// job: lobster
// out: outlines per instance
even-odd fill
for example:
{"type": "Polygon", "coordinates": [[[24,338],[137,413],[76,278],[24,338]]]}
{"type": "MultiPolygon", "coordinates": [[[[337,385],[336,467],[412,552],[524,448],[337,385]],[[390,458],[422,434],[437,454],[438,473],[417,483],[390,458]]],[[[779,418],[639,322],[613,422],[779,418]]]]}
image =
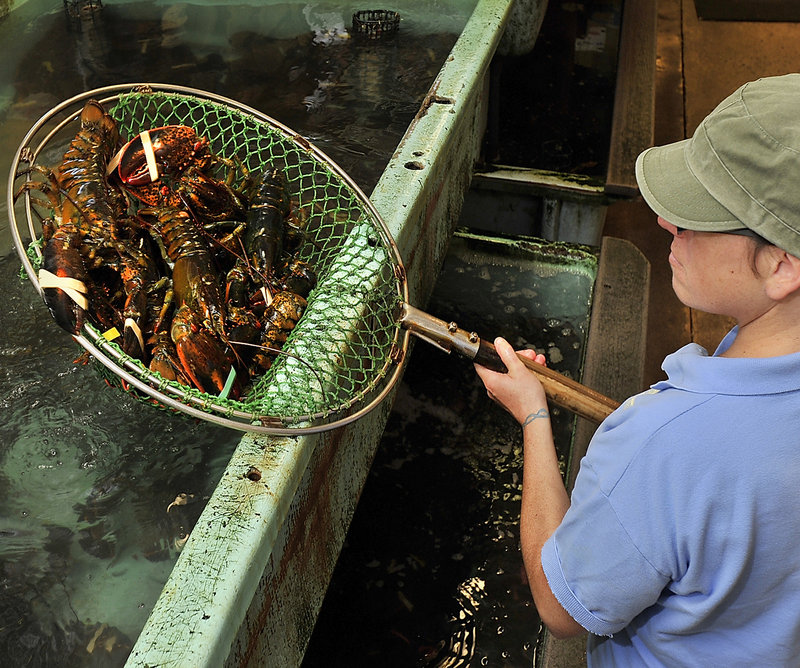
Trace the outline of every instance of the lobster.
{"type": "MultiPolygon", "coordinates": [[[[106,177],[107,165],[119,142],[119,132],[115,121],[97,101],[91,100],[84,105],[79,117],[80,129],[70,143],[59,165],[52,170],[36,165],[25,171],[37,171],[44,175],[45,181],[28,180],[15,195],[16,200],[22,193],[37,189],[47,197],[53,217],[43,221],[43,252],[39,280],[44,300],[58,325],[73,335],[78,334],[87,318],[90,300],[94,301],[91,316],[103,326],[125,325],[126,330],[138,326],[136,319],[143,304],[142,297],[150,266],[133,239],[121,237],[120,222],[125,216],[127,202],[121,193],[109,186],[106,177]],[[104,272],[108,269],[119,274],[127,300],[121,311],[111,304],[112,297],[92,281],[92,272],[104,272]]],[[[141,338],[128,336],[129,341],[141,338]]]]}
{"type": "MultiPolygon", "coordinates": [[[[205,392],[222,392],[234,361],[226,351],[227,338],[224,307],[208,244],[201,230],[195,223],[188,212],[182,209],[166,208],[154,211],[144,209],[143,215],[153,214],[157,218],[151,227],[161,236],[169,258],[173,262],[172,273],[173,290],[176,308],[172,321],[170,332],[184,371],[198,388],[205,392]]],[[[231,396],[239,396],[242,388],[237,381],[231,396]]]]}
{"type": "Polygon", "coordinates": [[[235,323],[240,341],[252,341],[253,330],[251,316],[257,313],[260,321],[259,349],[253,356],[250,373],[268,369],[302,315],[307,305],[306,299],[316,284],[316,276],[310,265],[294,257],[282,263],[287,239],[287,223],[291,213],[291,201],[285,176],[280,169],[271,168],[264,171],[250,190],[250,199],[243,241],[243,256],[228,273],[226,292],[229,313],[238,314],[235,323]]]}

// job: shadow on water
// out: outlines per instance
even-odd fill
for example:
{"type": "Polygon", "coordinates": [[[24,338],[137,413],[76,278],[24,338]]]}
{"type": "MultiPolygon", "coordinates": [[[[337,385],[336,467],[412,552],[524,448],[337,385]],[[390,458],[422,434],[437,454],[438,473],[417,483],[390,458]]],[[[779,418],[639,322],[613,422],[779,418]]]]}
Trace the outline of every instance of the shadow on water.
{"type": "MultiPolygon", "coordinates": [[[[105,385],[93,364],[74,363],[81,350],[57,327],[27,280],[18,278],[19,259],[12,253],[4,203],[0,228],[0,311],[4,335],[0,343],[0,644],[0,664],[35,666],[122,666],[170,572],[181,547],[221,475],[241,434],[155,409],[105,385]]],[[[344,168],[367,193],[374,186],[470,13],[472,3],[426,3],[425,8],[456,30],[415,30],[421,20],[412,14],[393,41],[364,44],[348,38],[345,24],[354,9],[335,3],[263,3],[244,5],[134,2],[68,2],[72,15],[59,3],[29,0],[0,15],[0,38],[6,49],[0,65],[0,154],[7,166],[27,130],[51,107],[87,89],[127,82],[163,82],[209,90],[252,106],[309,138],[344,168]]]]}

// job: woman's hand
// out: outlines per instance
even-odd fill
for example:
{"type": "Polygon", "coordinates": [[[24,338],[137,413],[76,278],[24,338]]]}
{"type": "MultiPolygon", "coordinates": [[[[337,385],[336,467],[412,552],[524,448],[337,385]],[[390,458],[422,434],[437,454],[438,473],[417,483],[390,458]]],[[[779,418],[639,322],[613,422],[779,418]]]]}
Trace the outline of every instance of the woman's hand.
{"type": "MultiPolygon", "coordinates": [[[[498,373],[476,364],[476,371],[486,387],[488,396],[506,409],[521,425],[532,416],[538,414],[547,415],[547,402],[545,392],[537,376],[521,362],[510,344],[502,338],[497,338],[494,343],[498,354],[507,368],[509,373],[498,373]]],[[[540,364],[545,365],[545,356],[532,350],[520,350],[520,354],[540,364]]]]}

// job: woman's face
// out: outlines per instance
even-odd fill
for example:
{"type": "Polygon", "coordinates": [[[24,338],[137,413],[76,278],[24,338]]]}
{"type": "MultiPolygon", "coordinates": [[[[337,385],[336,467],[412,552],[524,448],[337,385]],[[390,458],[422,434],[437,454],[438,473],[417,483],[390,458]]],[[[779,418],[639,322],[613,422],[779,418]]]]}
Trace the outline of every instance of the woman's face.
{"type": "Polygon", "coordinates": [[[688,307],[711,313],[733,317],[741,326],[764,313],[770,307],[770,301],[764,291],[764,282],[754,271],[752,264],[753,241],[747,237],[730,234],[681,230],[659,216],[658,224],[673,235],[669,260],[672,271],[672,286],[679,300],[688,307]]]}

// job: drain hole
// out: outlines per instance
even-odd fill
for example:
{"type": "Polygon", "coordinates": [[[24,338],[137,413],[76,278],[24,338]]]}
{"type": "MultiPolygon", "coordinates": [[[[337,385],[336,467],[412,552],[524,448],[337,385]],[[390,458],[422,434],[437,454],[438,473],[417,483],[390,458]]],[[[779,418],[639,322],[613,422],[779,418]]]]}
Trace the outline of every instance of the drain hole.
{"type": "Polygon", "coordinates": [[[424,167],[423,163],[419,161],[410,161],[405,163],[405,168],[413,170],[422,170],[424,167]]]}
{"type": "Polygon", "coordinates": [[[252,481],[260,481],[262,475],[260,470],[252,465],[244,476],[252,481]]]}

